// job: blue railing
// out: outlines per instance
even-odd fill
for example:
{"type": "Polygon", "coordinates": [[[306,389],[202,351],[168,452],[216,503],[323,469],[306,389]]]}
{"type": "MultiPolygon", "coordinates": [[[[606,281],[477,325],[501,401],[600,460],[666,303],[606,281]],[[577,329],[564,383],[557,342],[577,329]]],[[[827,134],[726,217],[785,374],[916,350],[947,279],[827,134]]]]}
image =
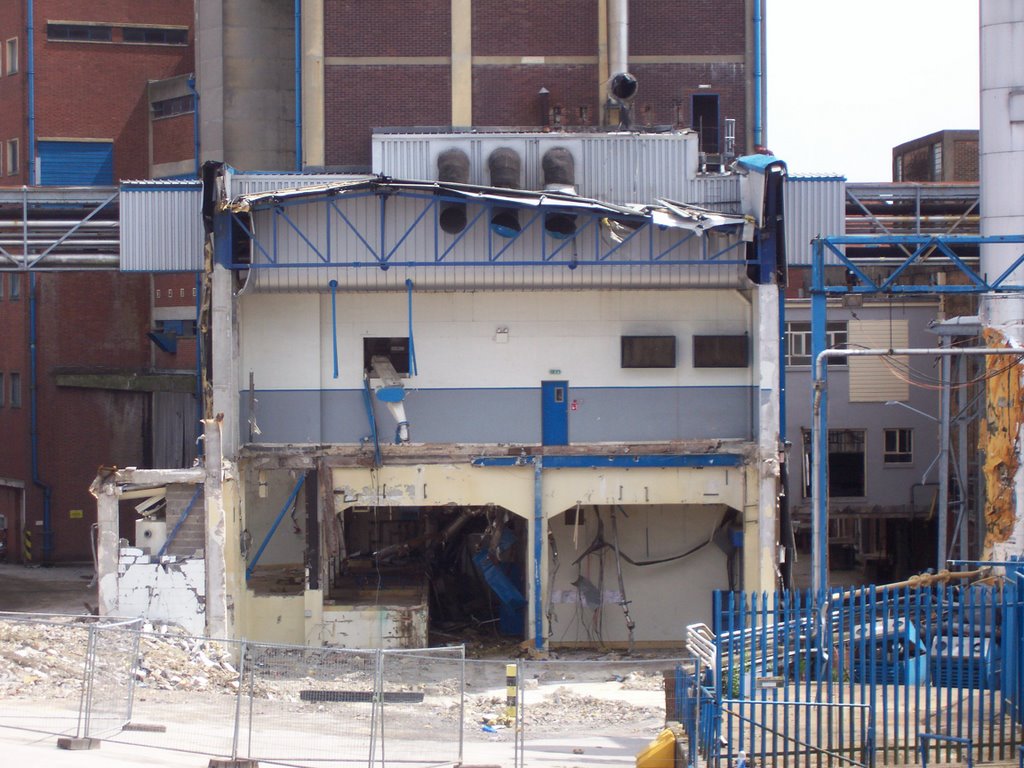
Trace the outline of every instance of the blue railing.
{"type": "Polygon", "coordinates": [[[808,592],[761,594],[717,593],[713,604],[716,665],[704,682],[713,696],[712,712],[701,712],[700,745],[711,765],[732,764],[741,750],[756,763],[784,768],[793,766],[864,765],[917,762],[920,732],[945,739],[931,748],[949,757],[968,740],[977,763],[1014,759],[1020,735],[1024,620],[1024,576],[1018,575],[1002,585],[883,588],[866,587],[814,595],[808,592]]]}

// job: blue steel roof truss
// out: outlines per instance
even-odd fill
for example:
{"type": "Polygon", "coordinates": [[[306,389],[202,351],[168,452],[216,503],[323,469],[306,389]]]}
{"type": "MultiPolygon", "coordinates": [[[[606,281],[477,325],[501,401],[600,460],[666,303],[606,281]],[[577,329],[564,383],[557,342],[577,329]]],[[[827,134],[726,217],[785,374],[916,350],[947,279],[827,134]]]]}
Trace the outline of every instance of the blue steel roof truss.
{"type": "MultiPolygon", "coordinates": [[[[641,264],[675,266],[715,265],[723,267],[749,264],[745,258],[721,258],[745,244],[740,237],[713,253],[709,253],[708,237],[702,239],[699,258],[672,258],[671,255],[701,233],[691,229],[653,224],[648,215],[614,214],[633,230],[617,242],[605,243],[598,231],[610,213],[582,207],[522,204],[514,199],[504,200],[480,199],[440,193],[429,194],[390,190],[386,192],[345,194],[344,201],[375,196],[379,199],[377,232],[363,231],[343,209],[341,195],[326,198],[306,197],[287,200],[270,199],[254,203],[250,209],[252,215],[271,212],[270,242],[263,242],[241,214],[232,214],[263,259],[233,266],[240,269],[313,268],[327,265],[345,268],[442,266],[453,263],[453,252],[475,228],[488,225],[493,208],[515,208],[531,211],[519,231],[509,238],[495,237],[488,226],[485,258],[458,259],[460,266],[613,266],[635,266],[641,264]],[[551,243],[547,235],[539,238],[540,247],[535,255],[510,259],[508,253],[528,233],[543,225],[545,215],[553,212],[572,214],[580,222],[574,234],[551,243]],[[393,245],[387,243],[389,216],[404,215],[391,213],[386,203],[390,196],[423,201],[422,207],[398,235],[393,245]],[[362,245],[370,259],[351,258],[339,259],[332,249],[334,217],[340,220],[362,245]],[[318,246],[314,237],[286,209],[299,206],[322,205],[325,211],[323,222],[325,243],[318,246]],[[400,260],[395,258],[413,232],[426,221],[433,226],[432,252],[400,260]],[[279,223],[282,219],[315,258],[283,262],[280,252],[279,223]],[[439,226],[441,203],[465,204],[470,213],[465,228],[457,234],[444,233],[439,226]],[[647,236],[646,256],[612,258],[635,239],[647,236]],[[581,258],[577,246],[582,235],[593,230],[594,247],[590,258],[581,258]],[[656,242],[655,234],[669,231],[678,234],[667,241],[656,242]]],[[[736,234],[739,225],[717,230],[736,234]]]]}

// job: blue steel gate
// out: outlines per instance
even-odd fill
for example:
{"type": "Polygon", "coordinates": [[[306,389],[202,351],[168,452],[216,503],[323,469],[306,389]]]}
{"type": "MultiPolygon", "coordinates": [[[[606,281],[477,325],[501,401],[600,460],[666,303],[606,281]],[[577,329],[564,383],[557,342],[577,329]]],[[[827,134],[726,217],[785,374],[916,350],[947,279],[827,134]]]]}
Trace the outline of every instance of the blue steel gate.
{"type": "Polygon", "coordinates": [[[918,763],[921,733],[940,736],[928,741],[927,758],[941,762],[964,759],[968,747],[975,763],[1014,760],[1021,737],[1024,647],[1020,624],[1024,615],[1024,579],[1018,571],[1005,585],[884,588],[866,587],[814,595],[808,592],[761,594],[717,593],[714,600],[713,662],[696,687],[692,704],[700,714],[700,724],[693,732],[710,766],[734,765],[742,753],[756,765],[779,768],[918,763]]]}

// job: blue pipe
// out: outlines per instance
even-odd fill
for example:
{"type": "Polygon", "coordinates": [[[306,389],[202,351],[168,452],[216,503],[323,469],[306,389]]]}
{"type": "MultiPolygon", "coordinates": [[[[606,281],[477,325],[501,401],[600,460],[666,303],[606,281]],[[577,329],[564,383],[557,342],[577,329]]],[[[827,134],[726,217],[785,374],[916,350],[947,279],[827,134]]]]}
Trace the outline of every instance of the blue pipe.
{"type": "Polygon", "coordinates": [[[41,479],[39,463],[38,405],[37,348],[37,322],[36,277],[34,273],[29,272],[29,339],[30,361],[30,425],[31,469],[33,485],[43,490],[43,530],[42,551],[43,561],[48,560],[53,550],[53,534],[51,510],[52,487],[41,479]]]}
{"type": "MultiPolygon", "coordinates": [[[[754,83],[753,87],[754,105],[754,143],[755,147],[763,145],[762,94],[763,71],[762,66],[762,28],[763,18],[761,12],[761,0],[753,0],[754,8],[753,26],[754,30],[754,83]]],[[[752,147],[747,149],[752,152],[752,147]]]]}
{"type": "MultiPolygon", "coordinates": [[[[196,299],[195,304],[195,320],[196,324],[195,337],[196,342],[195,361],[196,380],[195,385],[196,409],[196,439],[199,436],[199,427],[202,423],[204,418],[203,387],[203,371],[202,360],[203,338],[201,330],[202,282],[202,273],[197,272],[195,278],[196,299]]],[[[205,440],[196,440],[197,455],[202,458],[205,454],[205,440]]]]}
{"type": "Polygon", "coordinates": [[[157,560],[164,556],[176,537],[178,532],[189,516],[195,504],[203,490],[203,485],[199,485],[196,489],[189,503],[168,537],[166,539],[157,554],[157,560]]]}
{"type": "Polygon", "coordinates": [[[302,123],[302,69],[301,0],[294,0],[294,13],[295,65],[295,148],[296,156],[295,161],[296,171],[302,172],[303,168],[302,123]]]}
{"type": "Polygon", "coordinates": [[[364,404],[367,412],[371,435],[374,445],[375,467],[380,467],[382,464],[382,460],[376,423],[376,419],[373,407],[373,399],[369,384],[369,380],[364,377],[364,404]]]}
{"type": "Polygon", "coordinates": [[[201,166],[200,147],[200,127],[199,118],[200,98],[195,86],[196,81],[194,73],[187,79],[187,85],[193,97],[193,132],[194,154],[194,171],[196,178],[200,177],[201,166]]]}
{"type": "Polygon", "coordinates": [[[544,539],[542,483],[542,477],[544,458],[537,456],[534,465],[534,602],[535,647],[539,650],[544,650],[545,642],[543,627],[543,617],[544,613],[541,571],[544,539]]]}
{"type": "Polygon", "coordinates": [[[260,558],[287,512],[294,502],[305,481],[305,474],[302,474],[282,508],[278,514],[273,524],[265,537],[252,561],[246,570],[246,580],[250,578],[260,558]]]}
{"type": "Polygon", "coordinates": [[[338,341],[337,332],[336,305],[336,292],[338,283],[335,279],[329,280],[329,285],[331,292],[332,328],[333,366],[333,378],[337,379],[339,375],[338,341]]]}
{"type": "Polygon", "coordinates": [[[27,117],[28,143],[28,178],[30,186],[38,183],[35,174],[35,135],[36,131],[35,120],[34,38],[34,0],[26,0],[26,18],[27,63],[26,68],[28,113],[27,117]]]}
{"type": "Polygon", "coordinates": [[[409,349],[409,371],[412,376],[418,375],[418,369],[416,360],[413,330],[413,292],[414,284],[411,279],[406,279],[405,283],[407,288],[408,300],[408,327],[409,349]]]}

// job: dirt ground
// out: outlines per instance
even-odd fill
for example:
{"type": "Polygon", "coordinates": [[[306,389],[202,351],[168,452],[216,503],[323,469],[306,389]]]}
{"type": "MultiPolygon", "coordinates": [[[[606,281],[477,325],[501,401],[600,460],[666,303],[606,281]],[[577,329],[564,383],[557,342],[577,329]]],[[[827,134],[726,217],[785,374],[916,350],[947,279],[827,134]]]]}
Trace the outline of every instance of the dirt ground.
{"type": "Polygon", "coordinates": [[[0,562],[0,612],[31,612],[82,615],[94,612],[98,602],[97,589],[93,582],[94,568],[78,566],[28,566],[0,562]]]}

